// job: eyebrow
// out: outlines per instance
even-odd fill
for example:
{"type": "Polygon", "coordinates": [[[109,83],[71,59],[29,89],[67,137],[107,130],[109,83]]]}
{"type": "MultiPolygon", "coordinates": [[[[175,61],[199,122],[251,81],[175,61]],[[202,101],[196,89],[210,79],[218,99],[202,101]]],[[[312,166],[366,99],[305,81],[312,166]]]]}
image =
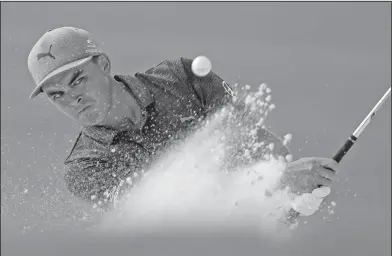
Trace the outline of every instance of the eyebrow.
{"type": "Polygon", "coordinates": [[[76,71],[75,71],[72,77],[72,78],[68,84],[69,85],[71,85],[83,72],[83,70],[78,70],[76,71]]]}
{"type": "MultiPolygon", "coordinates": [[[[83,70],[78,70],[74,72],[71,78],[69,83],[67,84],[70,85],[83,73],[83,70]]],[[[51,96],[59,92],[59,90],[54,90],[49,92],[46,94],[49,96],[51,96]]]]}

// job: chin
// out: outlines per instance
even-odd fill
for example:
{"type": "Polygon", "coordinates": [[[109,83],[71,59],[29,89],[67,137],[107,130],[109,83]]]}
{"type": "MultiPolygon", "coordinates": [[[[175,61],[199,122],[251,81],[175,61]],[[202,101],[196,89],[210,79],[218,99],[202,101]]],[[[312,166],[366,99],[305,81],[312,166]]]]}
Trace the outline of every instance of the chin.
{"type": "Polygon", "coordinates": [[[104,123],[106,116],[107,112],[106,109],[102,111],[94,111],[80,118],[79,121],[81,123],[85,126],[91,126],[100,125],[104,125],[104,123]]]}
{"type": "Polygon", "coordinates": [[[80,123],[81,123],[86,126],[92,126],[99,125],[103,125],[103,120],[105,119],[99,116],[91,116],[89,117],[85,117],[87,118],[80,119],[80,123]]]}

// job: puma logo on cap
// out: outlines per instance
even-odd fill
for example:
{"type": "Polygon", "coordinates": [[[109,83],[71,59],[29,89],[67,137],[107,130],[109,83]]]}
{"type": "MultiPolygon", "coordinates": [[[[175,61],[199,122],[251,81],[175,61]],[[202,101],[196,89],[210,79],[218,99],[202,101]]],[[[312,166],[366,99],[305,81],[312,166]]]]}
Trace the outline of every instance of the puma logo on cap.
{"type": "Polygon", "coordinates": [[[41,53],[37,54],[37,60],[40,60],[41,58],[48,57],[55,59],[55,58],[51,53],[52,44],[51,46],[50,44],[49,51],[46,53],[41,53]]]}

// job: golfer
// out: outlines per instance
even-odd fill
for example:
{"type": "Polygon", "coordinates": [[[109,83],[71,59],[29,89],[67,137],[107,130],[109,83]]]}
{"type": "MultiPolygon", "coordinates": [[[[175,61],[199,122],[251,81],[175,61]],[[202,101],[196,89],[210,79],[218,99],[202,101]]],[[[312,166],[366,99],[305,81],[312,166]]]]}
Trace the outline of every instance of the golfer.
{"type": "MultiPolygon", "coordinates": [[[[122,193],[132,187],[136,178],[151,165],[157,157],[177,139],[185,135],[203,119],[221,107],[231,103],[232,96],[226,82],[213,72],[204,77],[195,76],[191,69],[192,60],[183,58],[165,61],[146,71],[130,75],[112,75],[110,58],[99,46],[90,33],[82,29],[71,27],[61,27],[46,32],[33,47],[28,57],[28,68],[35,83],[35,88],[32,92],[30,98],[34,98],[41,93],[46,96],[55,107],[70,118],[80,124],[81,131],[69,155],[65,161],[65,181],[70,192],[77,197],[104,209],[111,209],[122,193]]],[[[282,183],[298,194],[309,193],[321,186],[330,186],[337,171],[337,164],[333,159],[314,157],[309,157],[287,163],[287,169],[282,176],[282,183]]],[[[257,140],[275,144],[274,154],[286,157],[290,152],[283,144],[281,139],[269,131],[260,128],[257,140]]]]}

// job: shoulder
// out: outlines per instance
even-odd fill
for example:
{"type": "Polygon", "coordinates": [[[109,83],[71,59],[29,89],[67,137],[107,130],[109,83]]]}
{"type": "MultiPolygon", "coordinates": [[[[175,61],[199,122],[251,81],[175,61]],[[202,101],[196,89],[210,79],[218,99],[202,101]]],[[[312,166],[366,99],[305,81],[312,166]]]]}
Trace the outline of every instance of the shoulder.
{"type": "Polygon", "coordinates": [[[188,87],[191,77],[189,65],[192,61],[192,60],[185,58],[179,58],[177,59],[165,60],[145,71],[136,73],[135,76],[146,85],[150,88],[155,86],[167,88],[179,88],[188,87]]]}
{"type": "Polygon", "coordinates": [[[169,72],[174,73],[182,77],[186,77],[191,69],[192,59],[183,57],[180,57],[180,58],[168,60],[165,60],[156,65],[144,72],[144,73],[148,74],[163,73],[167,73],[169,72]]]}
{"type": "Polygon", "coordinates": [[[193,60],[189,58],[184,57],[180,57],[178,58],[167,60],[165,60],[156,65],[147,71],[152,70],[155,68],[160,67],[176,67],[174,66],[184,67],[184,65],[188,65],[191,64],[193,60]]]}

